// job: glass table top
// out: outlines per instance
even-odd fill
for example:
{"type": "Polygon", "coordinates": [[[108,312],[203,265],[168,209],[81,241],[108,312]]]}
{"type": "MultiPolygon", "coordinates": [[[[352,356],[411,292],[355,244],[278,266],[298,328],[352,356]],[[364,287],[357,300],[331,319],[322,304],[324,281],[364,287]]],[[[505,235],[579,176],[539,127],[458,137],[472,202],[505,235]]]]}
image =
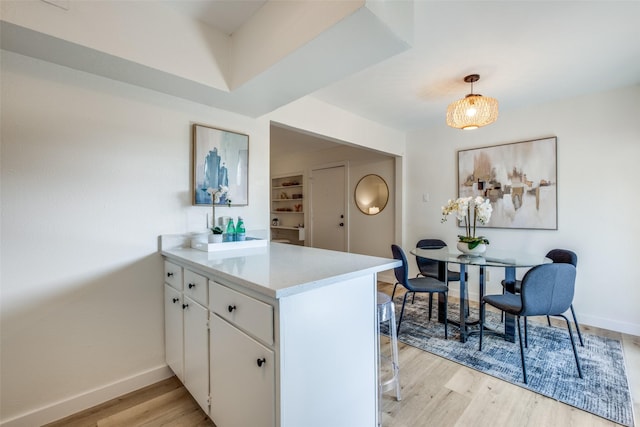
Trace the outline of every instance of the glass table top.
{"type": "Polygon", "coordinates": [[[497,250],[489,247],[483,256],[466,255],[447,247],[434,249],[425,247],[412,249],[410,253],[416,256],[428,259],[458,264],[473,265],[495,267],[532,267],[543,264],[552,262],[552,260],[542,255],[497,250]]]}

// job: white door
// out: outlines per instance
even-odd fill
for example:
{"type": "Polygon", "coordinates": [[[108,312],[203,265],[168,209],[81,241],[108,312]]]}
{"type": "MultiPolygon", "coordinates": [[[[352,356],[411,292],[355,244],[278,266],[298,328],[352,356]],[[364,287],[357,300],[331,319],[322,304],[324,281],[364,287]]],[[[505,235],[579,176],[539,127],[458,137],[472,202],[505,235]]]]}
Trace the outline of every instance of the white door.
{"type": "Polygon", "coordinates": [[[346,175],[345,166],[339,166],[312,170],[311,177],[311,246],[319,248],[341,251],[348,251],[346,233],[347,228],[346,217],[346,175]]]}
{"type": "Polygon", "coordinates": [[[211,363],[210,367],[211,401],[210,415],[216,426],[245,427],[273,427],[275,423],[275,358],[273,352],[216,315],[211,314],[210,345],[211,363]]]}
{"type": "Polygon", "coordinates": [[[209,407],[208,401],[209,389],[209,378],[208,371],[209,367],[208,350],[209,345],[208,340],[209,336],[207,323],[208,317],[208,310],[188,297],[184,297],[183,301],[184,325],[184,385],[204,411],[208,413],[209,407]]]}
{"type": "Polygon", "coordinates": [[[183,319],[182,298],[181,293],[176,290],[167,284],[165,284],[165,355],[166,362],[180,380],[183,381],[183,319]]]}

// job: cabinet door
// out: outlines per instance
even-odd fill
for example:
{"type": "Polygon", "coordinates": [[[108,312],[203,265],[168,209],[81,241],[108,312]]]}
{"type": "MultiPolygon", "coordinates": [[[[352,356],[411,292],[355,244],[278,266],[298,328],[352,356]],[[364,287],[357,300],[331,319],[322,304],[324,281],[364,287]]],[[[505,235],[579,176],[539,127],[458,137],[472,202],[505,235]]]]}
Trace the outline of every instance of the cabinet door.
{"type": "Polygon", "coordinates": [[[183,382],[183,319],[182,300],[181,293],[177,291],[172,287],[167,284],[164,285],[165,294],[165,302],[164,306],[165,314],[165,359],[168,365],[179,379],[183,382]]]}
{"type": "Polygon", "coordinates": [[[210,415],[215,424],[220,427],[273,427],[275,422],[275,360],[273,352],[216,315],[211,313],[210,331],[211,379],[211,408],[210,415]]]}
{"type": "Polygon", "coordinates": [[[184,385],[205,412],[208,412],[209,406],[208,402],[209,386],[209,382],[208,329],[207,325],[208,315],[208,310],[204,307],[188,297],[184,297],[183,307],[184,321],[184,385]]]}

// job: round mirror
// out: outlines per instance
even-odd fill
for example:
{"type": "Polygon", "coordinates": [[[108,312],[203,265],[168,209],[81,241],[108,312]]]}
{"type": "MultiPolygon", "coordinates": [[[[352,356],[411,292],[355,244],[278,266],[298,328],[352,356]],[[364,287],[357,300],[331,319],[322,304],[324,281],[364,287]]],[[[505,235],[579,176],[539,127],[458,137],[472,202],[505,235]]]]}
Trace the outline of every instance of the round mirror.
{"type": "Polygon", "coordinates": [[[385,207],[388,201],[389,195],[388,186],[383,178],[374,174],[369,174],[360,179],[355,189],[355,202],[360,211],[367,215],[375,215],[381,212],[385,207]]]}

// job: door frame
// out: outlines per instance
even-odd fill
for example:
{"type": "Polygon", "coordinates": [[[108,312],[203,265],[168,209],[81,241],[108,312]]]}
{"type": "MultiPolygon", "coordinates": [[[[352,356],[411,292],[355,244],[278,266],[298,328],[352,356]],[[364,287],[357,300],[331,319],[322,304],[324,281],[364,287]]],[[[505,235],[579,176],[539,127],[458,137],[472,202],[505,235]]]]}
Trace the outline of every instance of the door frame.
{"type": "Polygon", "coordinates": [[[309,173],[309,218],[309,230],[310,246],[314,248],[313,223],[313,175],[314,171],[334,168],[339,167],[343,167],[345,173],[343,209],[344,213],[344,218],[345,248],[345,252],[350,252],[350,236],[349,229],[350,215],[349,208],[350,204],[348,203],[349,197],[349,185],[350,181],[349,166],[349,161],[341,161],[337,162],[333,162],[311,166],[309,173]]]}

